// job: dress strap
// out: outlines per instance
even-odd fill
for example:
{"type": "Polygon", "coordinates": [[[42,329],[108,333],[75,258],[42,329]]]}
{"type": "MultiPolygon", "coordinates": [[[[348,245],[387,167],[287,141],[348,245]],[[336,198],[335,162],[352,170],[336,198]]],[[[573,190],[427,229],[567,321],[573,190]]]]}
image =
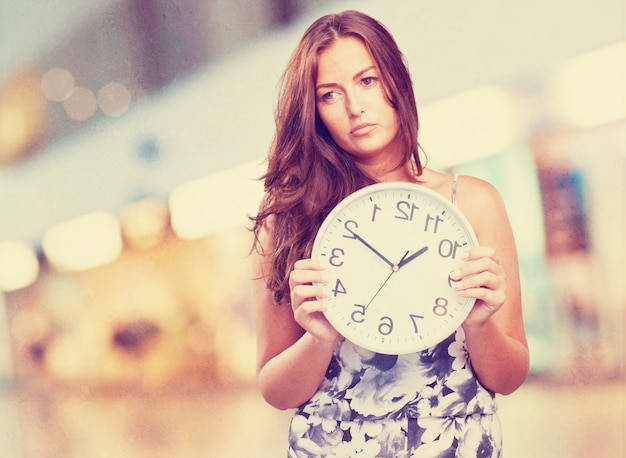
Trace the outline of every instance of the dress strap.
{"type": "Polygon", "coordinates": [[[457,184],[458,178],[458,174],[455,174],[453,177],[452,183],[451,194],[451,199],[453,204],[456,205],[457,184]]]}

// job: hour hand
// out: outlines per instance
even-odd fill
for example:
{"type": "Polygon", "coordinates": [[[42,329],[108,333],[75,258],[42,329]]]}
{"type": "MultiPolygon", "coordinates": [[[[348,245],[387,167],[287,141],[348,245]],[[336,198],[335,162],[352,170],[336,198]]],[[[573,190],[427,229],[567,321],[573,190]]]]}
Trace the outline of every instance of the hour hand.
{"type": "Polygon", "coordinates": [[[383,255],[358,234],[352,231],[352,235],[369,249],[392,268],[394,267],[394,263],[390,261],[383,255]]]}
{"type": "Polygon", "coordinates": [[[398,264],[398,268],[400,268],[407,264],[411,261],[415,259],[424,253],[428,250],[428,246],[424,246],[424,247],[407,257],[404,257],[398,264]]]}

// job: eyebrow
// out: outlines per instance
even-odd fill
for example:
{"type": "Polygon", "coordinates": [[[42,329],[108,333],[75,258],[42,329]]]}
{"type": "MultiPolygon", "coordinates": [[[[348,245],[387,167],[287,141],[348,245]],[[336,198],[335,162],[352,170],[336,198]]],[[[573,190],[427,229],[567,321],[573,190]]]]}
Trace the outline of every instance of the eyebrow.
{"type": "MultiPolygon", "coordinates": [[[[356,73],[351,79],[355,80],[359,78],[364,74],[373,69],[377,69],[375,65],[372,65],[356,73]]],[[[316,90],[318,90],[322,88],[334,87],[338,86],[338,84],[334,82],[330,82],[332,83],[323,83],[316,86],[316,90]]]]}

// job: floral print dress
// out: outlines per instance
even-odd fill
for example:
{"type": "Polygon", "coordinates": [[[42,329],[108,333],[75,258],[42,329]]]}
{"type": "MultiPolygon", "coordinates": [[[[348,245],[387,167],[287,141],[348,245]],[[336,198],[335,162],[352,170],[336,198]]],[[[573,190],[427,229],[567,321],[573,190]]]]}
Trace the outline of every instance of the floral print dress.
{"type": "Polygon", "coordinates": [[[296,411],[289,426],[289,458],[314,457],[331,457],[394,458],[501,457],[501,433],[494,396],[479,383],[472,370],[462,327],[436,346],[420,352],[406,355],[382,355],[359,347],[344,339],[337,346],[325,377],[317,393],[296,411]]]}

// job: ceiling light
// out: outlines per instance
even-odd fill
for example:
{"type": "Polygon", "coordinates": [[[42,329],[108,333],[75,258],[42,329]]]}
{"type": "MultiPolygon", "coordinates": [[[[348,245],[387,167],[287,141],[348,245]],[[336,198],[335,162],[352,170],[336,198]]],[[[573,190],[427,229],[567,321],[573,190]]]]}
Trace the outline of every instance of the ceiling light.
{"type": "Polygon", "coordinates": [[[116,217],[108,212],[98,211],[54,226],[47,231],[43,239],[43,248],[47,258],[55,268],[65,271],[79,271],[86,270],[112,262],[120,256],[123,244],[121,234],[120,224],[116,217]]]}
{"type": "Polygon", "coordinates": [[[32,247],[23,242],[15,240],[10,240],[0,243],[0,291],[14,291],[28,286],[35,281],[39,273],[39,262],[35,253],[32,247]]]}
{"type": "Polygon", "coordinates": [[[576,127],[583,128],[590,128],[626,118],[626,42],[621,42],[577,57],[568,62],[558,73],[551,85],[550,98],[554,108],[561,117],[576,127]]]}

